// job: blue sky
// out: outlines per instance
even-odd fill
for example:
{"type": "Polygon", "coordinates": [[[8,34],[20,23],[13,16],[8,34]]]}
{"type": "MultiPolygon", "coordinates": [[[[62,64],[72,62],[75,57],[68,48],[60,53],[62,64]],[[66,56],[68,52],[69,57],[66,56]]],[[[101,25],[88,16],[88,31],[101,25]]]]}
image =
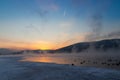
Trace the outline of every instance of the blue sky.
{"type": "Polygon", "coordinates": [[[0,39],[1,49],[2,47],[13,48],[18,48],[39,49],[54,49],[71,44],[79,42],[95,40],[107,38],[120,38],[119,34],[120,30],[120,0],[0,0],[0,39]],[[117,33],[109,37],[108,35],[113,33],[117,33]]]}

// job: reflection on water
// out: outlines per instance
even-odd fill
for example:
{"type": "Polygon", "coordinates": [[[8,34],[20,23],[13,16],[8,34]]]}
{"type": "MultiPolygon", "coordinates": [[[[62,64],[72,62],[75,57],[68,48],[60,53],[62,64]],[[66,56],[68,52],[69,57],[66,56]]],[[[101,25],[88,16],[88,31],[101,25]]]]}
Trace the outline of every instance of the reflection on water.
{"type": "Polygon", "coordinates": [[[21,61],[27,61],[36,62],[40,62],[51,63],[64,64],[71,64],[75,61],[73,60],[77,58],[77,57],[69,55],[65,55],[64,56],[62,55],[61,55],[57,54],[59,55],[54,54],[50,55],[52,54],[47,54],[43,55],[37,55],[29,56],[23,57],[25,58],[21,61]]]}
{"type": "Polygon", "coordinates": [[[79,54],[41,54],[39,55],[25,56],[23,60],[22,61],[38,62],[52,63],[63,64],[70,64],[70,65],[72,64],[78,66],[89,66],[102,67],[111,68],[115,68],[119,69],[120,65],[120,58],[118,57],[119,58],[115,57],[98,56],[94,56],[90,57],[92,56],[88,56],[86,55],[82,56],[79,54]]]}

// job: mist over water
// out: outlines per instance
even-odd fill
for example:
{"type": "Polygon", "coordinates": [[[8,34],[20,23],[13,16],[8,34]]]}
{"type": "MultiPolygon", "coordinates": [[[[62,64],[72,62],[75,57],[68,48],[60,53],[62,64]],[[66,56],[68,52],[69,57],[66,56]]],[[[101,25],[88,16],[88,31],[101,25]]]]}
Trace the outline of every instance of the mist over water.
{"type": "Polygon", "coordinates": [[[80,53],[71,53],[70,55],[70,53],[52,54],[47,53],[45,54],[40,54],[32,55],[24,56],[22,60],[20,61],[24,61],[37,62],[52,63],[61,64],[65,64],[77,66],[93,67],[105,68],[120,69],[119,67],[120,65],[120,59],[119,55],[120,56],[119,52],[117,52],[114,54],[113,54],[114,52],[106,52],[108,53],[104,52],[105,53],[96,52],[86,53],[88,52],[84,52],[80,53]]]}

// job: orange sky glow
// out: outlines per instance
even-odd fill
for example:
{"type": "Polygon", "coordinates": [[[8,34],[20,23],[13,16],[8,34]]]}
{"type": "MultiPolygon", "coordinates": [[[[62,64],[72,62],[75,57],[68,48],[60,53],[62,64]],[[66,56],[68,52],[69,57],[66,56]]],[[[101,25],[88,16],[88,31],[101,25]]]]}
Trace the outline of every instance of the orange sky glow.
{"type": "Polygon", "coordinates": [[[64,39],[59,42],[55,42],[45,41],[29,42],[15,41],[4,39],[0,39],[0,45],[1,43],[0,47],[2,48],[6,48],[19,49],[32,49],[32,50],[36,49],[40,49],[44,50],[51,49],[55,50],[56,49],[70,45],[81,41],[84,41],[84,36],[78,35],[76,35],[76,36],[68,40],[64,40],[64,39]]]}

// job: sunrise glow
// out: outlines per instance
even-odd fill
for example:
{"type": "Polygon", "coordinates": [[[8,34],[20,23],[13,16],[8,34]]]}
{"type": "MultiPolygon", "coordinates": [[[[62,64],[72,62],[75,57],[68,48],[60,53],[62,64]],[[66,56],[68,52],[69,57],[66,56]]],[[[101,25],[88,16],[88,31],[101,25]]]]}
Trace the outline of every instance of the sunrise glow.
{"type": "Polygon", "coordinates": [[[70,45],[75,43],[87,41],[92,41],[101,39],[112,38],[120,38],[119,34],[120,26],[119,28],[120,18],[119,20],[120,14],[119,1],[115,0],[106,1],[100,0],[91,1],[93,0],[88,1],[80,0],[29,0],[31,1],[25,0],[0,0],[0,13],[1,11],[0,18],[0,48],[6,48],[27,49],[44,49],[42,50],[49,49],[55,49],[70,45]]]}

